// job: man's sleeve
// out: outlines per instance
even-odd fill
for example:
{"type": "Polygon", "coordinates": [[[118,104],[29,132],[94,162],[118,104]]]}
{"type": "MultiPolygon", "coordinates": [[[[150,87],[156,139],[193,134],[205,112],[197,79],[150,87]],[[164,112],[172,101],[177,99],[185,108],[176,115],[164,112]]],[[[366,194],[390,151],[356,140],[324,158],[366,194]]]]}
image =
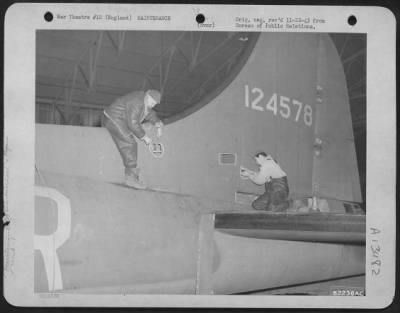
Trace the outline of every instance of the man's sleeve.
{"type": "Polygon", "coordinates": [[[127,119],[128,125],[131,130],[137,138],[141,139],[145,136],[145,132],[141,125],[141,121],[140,121],[142,110],[141,106],[136,103],[131,102],[126,104],[127,119]]]}
{"type": "Polygon", "coordinates": [[[268,168],[264,167],[262,167],[258,173],[252,179],[253,182],[259,185],[265,184],[268,180],[269,182],[269,173],[268,168]]]}
{"type": "Polygon", "coordinates": [[[159,117],[158,117],[156,112],[153,110],[149,110],[149,112],[145,119],[145,121],[152,123],[154,125],[158,123],[161,123],[161,121],[159,117]]]}

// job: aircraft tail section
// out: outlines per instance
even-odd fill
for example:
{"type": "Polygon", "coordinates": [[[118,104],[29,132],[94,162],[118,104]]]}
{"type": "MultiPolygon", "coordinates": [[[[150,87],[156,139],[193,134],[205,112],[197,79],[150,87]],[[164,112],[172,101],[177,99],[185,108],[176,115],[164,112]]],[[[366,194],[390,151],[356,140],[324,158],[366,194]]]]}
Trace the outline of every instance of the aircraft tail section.
{"type": "Polygon", "coordinates": [[[355,147],[349,101],[344,70],[337,51],[332,41],[327,34],[322,34],[320,38],[318,58],[318,94],[316,105],[315,137],[314,146],[313,179],[313,195],[322,198],[334,199],[353,202],[362,202],[360,184],[355,147]]]}

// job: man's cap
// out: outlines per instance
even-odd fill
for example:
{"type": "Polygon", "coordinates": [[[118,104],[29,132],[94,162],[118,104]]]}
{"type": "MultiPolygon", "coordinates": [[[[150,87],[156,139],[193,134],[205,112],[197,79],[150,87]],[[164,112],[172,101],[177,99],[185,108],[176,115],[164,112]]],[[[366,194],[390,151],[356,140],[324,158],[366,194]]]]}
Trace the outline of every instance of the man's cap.
{"type": "Polygon", "coordinates": [[[257,154],[256,152],[255,157],[259,157],[257,156],[262,155],[267,159],[272,160],[274,160],[276,164],[277,162],[275,158],[273,158],[273,156],[269,154],[264,151],[257,151],[257,154]]]}
{"type": "Polygon", "coordinates": [[[254,156],[256,157],[260,155],[262,155],[266,157],[269,155],[264,151],[260,150],[258,150],[255,154],[254,156]]]}
{"type": "Polygon", "coordinates": [[[157,90],[153,89],[149,89],[147,92],[148,95],[152,98],[159,104],[161,100],[161,93],[157,90]]]}

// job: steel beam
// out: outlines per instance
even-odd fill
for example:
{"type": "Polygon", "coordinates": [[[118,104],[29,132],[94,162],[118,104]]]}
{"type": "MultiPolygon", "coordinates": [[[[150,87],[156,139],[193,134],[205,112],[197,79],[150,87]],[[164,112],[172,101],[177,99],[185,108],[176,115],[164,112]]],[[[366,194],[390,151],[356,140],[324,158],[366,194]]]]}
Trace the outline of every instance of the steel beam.
{"type": "MultiPolygon", "coordinates": [[[[74,118],[78,115],[79,115],[79,111],[81,110],[81,102],[78,102],[75,109],[71,112],[70,113],[67,123],[70,124],[71,124],[74,118]]],[[[71,107],[72,109],[72,106],[71,107]]]]}
{"type": "Polygon", "coordinates": [[[360,99],[361,98],[365,98],[366,96],[366,94],[365,93],[361,93],[361,94],[354,95],[350,97],[350,100],[360,99]]]}
{"type": "MultiPolygon", "coordinates": [[[[169,49],[165,50],[158,60],[151,66],[144,76],[143,80],[144,78],[144,81],[156,67],[160,66],[160,62],[164,56],[165,54],[169,53],[172,47],[177,45],[180,41],[185,36],[185,32],[182,32],[182,34],[178,36],[178,38],[174,41],[169,49]]],[[[144,84],[142,81],[142,85],[144,84]]],[[[139,86],[136,87],[139,88],[139,86]]]]}
{"type": "Polygon", "coordinates": [[[190,65],[190,61],[186,55],[184,53],[179,47],[180,46],[176,46],[177,51],[183,56],[185,62],[189,67],[190,65]]]}
{"type": "Polygon", "coordinates": [[[83,69],[79,63],[78,65],[77,65],[82,77],[83,77],[84,80],[87,85],[88,89],[90,87],[90,83],[89,80],[86,75],[83,69]]]}
{"type": "Polygon", "coordinates": [[[167,81],[169,73],[171,63],[176,50],[175,46],[172,46],[171,48],[169,57],[165,72],[165,73],[162,86],[161,88],[161,92],[163,92],[165,88],[167,81]]]}
{"type": "Polygon", "coordinates": [[[116,51],[119,51],[119,45],[116,43],[111,34],[110,31],[106,31],[106,34],[112,44],[112,45],[116,51]]]}
{"type": "Polygon", "coordinates": [[[199,60],[198,64],[201,64],[203,62],[217,51],[222,47],[229,41],[230,41],[233,36],[233,33],[228,33],[227,38],[223,40],[223,41],[207,54],[201,59],[199,60]]]}
{"type": "Polygon", "coordinates": [[[343,65],[344,65],[363,55],[366,53],[366,48],[364,48],[348,57],[343,60],[343,65]]]}
{"type": "Polygon", "coordinates": [[[72,98],[75,85],[78,69],[77,65],[76,67],[75,65],[71,83],[68,94],[68,98],[67,101],[69,105],[72,101],[72,98]]]}
{"type": "Polygon", "coordinates": [[[119,32],[118,33],[118,52],[120,53],[123,49],[125,39],[126,31],[121,31],[119,32]]]}
{"type": "Polygon", "coordinates": [[[194,37],[193,32],[191,32],[192,36],[192,57],[189,69],[189,73],[190,72],[195,68],[197,61],[200,48],[203,37],[204,32],[202,32],[201,31],[200,36],[197,42],[196,47],[194,47],[194,37]]]}
{"type": "MultiPolygon", "coordinates": [[[[223,46],[232,38],[233,34],[229,34],[225,40],[224,40],[211,51],[196,63],[195,67],[197,67],[203,63],[206,59],[212,55],[217,51],[223,46]]],[[[191,75],[191,71],[188,72],[175,82],[175,84],[172,88],[172,90],[174,90],[178,87],[181,82],[186,80],[189,75],[191,75]]],[[[238,50],[241,51],[243,50],[238,50]]]]}
{"type": "Polygon", "coordinates": [[[119,55],[123,48],[125,37],[125,31],[117,31],[117,40],[114,39],[110,31],[106,31],[106,35],[107,35],[115,50],[116,50],[119,55]]]}
{"type": "Polygon", "coordinates": [[[360,87],[364,85],[365,85],[366,80],[365,76],[364,76],[355,83],[350,86],[349,87],[349,91],[353,91],[352,90],[360,87]]]}
{"type": "Polygon", "coordinates": [[[200,85],[198,89],[196,89],[189,99],[189,102],[193,100],[194,96],[196,95],[199,90],[204,89],[204,87],[212,78],[216,77],[219,71],[225,66],[234,60],[241,51],[242,50],[239,50],[231,56],[228,60],[223,63],[214,71],[213,71],[211,75],[209,75],[207,79],[200,85]]]}
{"type": "Polygon", "coordinates": [[[103,36],[103,32],[100,32],[99,36],[96,42],[95,41],[96,48],[94,51],[94,45],[90,47],[89,54],[89,83],[90,87],[92,87],[94,83],[97,65],[99,55],[102,43],[103,36]]]}
{"type": "MultiPolygon", "coordinates": [[[[80,106],[80,108],[85,109],[96,110],[100,110],[101,112],[104,108],[104,107],[100,105],[78,102],[76,102],[72,101],[71,105],[74,107],[80,106]]],[[[38,104],[45,104],[54,105],[56,110],[58,110],[60,113],[60,106],[65,106],[66,104],[67,103],[63,100],[56,103],[50,99],[42,98],[38,98],[37,101],[38,104]]]]}
{"type": "Polygon", "coordinates": [[[362,64],[358,61],[360,60],[354,59],[345,67],[345,72],[346,78],[348,74],[353,65],[358,63],[359,64],[361,65],[362,64]]]}
{"type": "Polygon", "coordinates": [[[59,113],[61,118],[62,124],[63,122],[65,125],[67,120],[65,115],[63,111],[59,108],[57,104],[54,105],[56,106],[54,106],[57,112],[58,111],[59,113]]]}
{"type": "Polygon", "coordinates": [[[344,52],[347,46],[347,44],[349,39],[349,35],[346,35],[343,45],[342,45],[340,53],[340,57],[342,58],[344,52]]]}

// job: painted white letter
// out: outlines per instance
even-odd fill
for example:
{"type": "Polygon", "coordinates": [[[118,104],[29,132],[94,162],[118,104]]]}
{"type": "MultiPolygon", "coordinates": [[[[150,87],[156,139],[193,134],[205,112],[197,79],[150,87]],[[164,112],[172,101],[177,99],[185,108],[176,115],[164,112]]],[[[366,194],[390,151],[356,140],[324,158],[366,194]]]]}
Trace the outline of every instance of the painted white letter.
{"type": "Polygon", "coordinates": [[[48,286],[50,291],[58,290],[63,288],[62,278],[60,264],[56,250],[60,247],[70,238],[71,232],[71,211],[70,200],[58,191],[52,188],[39,186],[35,186],[35,195],[38,197],[48,198],[54,201],[57,205],[57,229],[53,234],[47,235],[34,235],[34,243],[35,249],[39,250],[43,256],[44,264],[48,282],[48,286]]]}

